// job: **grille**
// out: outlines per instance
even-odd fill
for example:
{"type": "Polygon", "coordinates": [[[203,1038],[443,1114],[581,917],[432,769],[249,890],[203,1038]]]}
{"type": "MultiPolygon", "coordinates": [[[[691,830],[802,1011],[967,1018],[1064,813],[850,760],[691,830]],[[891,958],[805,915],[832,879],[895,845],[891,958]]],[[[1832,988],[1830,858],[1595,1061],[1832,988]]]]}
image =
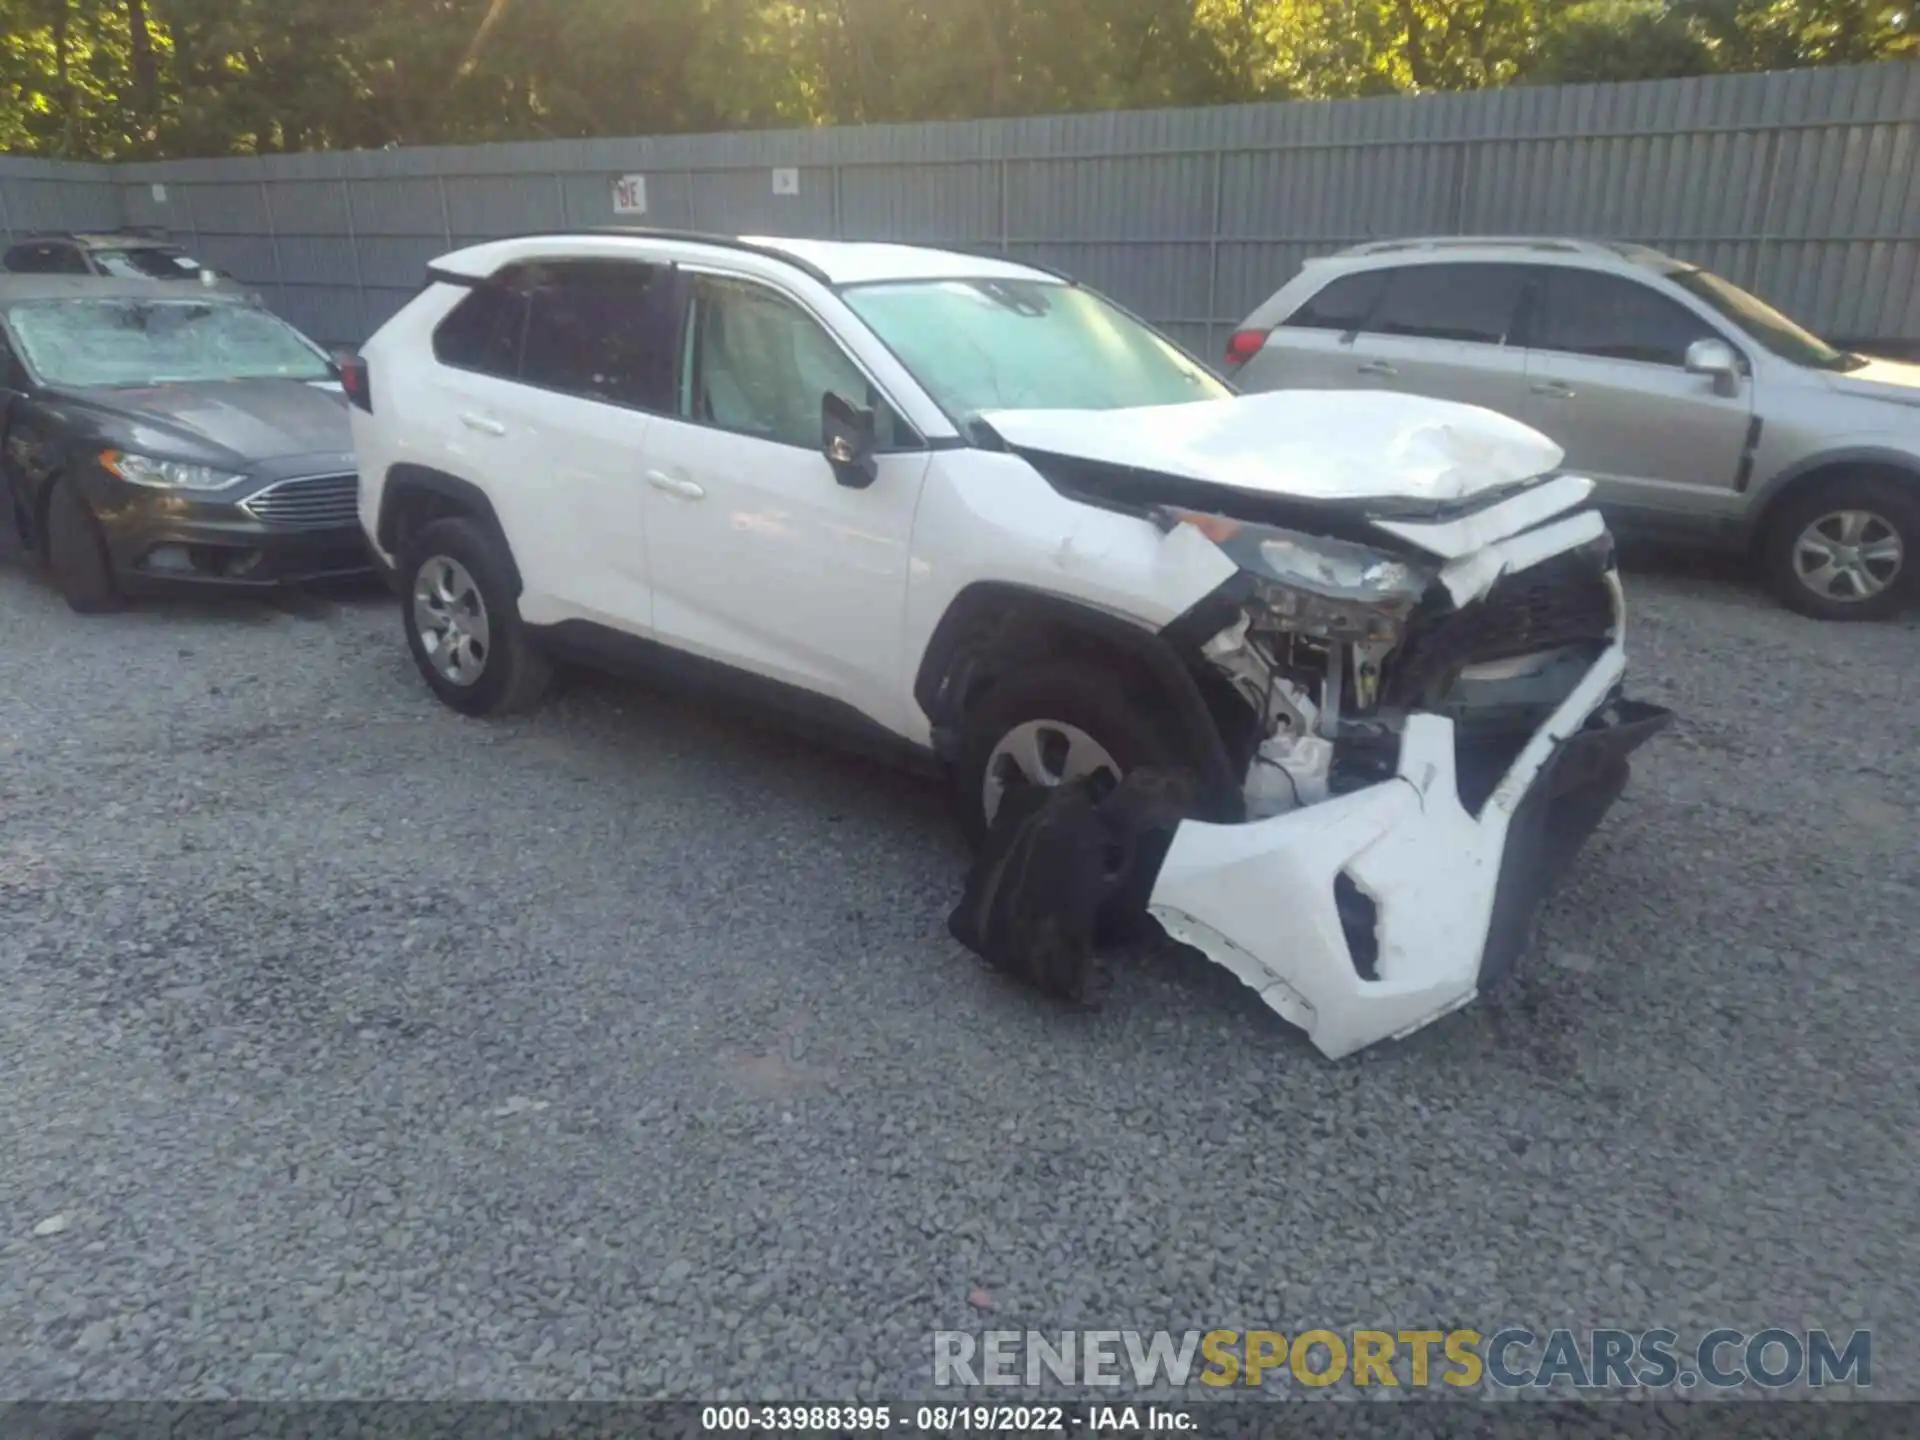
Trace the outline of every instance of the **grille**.
{"type": "Polygon", "coordinates": [[[1463,666],[1513,658],[1580,642],[1605,642],[1613,625],[1612,598],[1603,567],[1594,555],[1575,553],[1555,558],[1500,581],[1479,601],[1448,613],[1416,615],[1407,638],[1384,679],[1383,700],[1393,706],[1414,706],[1437,689],[1444,689],[1463,666]]]}
{"type": "Polygon", "coordinates": [[[327,528],[356,523],[358,514],[358,477],[354,473],[298,479],[279,483],[260,491],[242,503],[243,508],[264,523],[292,528],[327,528]]]}

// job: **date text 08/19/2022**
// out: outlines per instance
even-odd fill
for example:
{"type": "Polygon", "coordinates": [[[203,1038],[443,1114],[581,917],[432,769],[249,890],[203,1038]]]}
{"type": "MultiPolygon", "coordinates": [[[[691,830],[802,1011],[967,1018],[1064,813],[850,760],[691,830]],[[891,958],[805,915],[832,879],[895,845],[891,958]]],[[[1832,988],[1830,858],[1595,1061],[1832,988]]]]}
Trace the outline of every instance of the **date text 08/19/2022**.
{"type": "Polygon", "coordinates": [[[701,1430],[719,1433],[879,1433],[897,1430],[908,1433],[979,1433],[1144,1432],[1180,1433],[1195,1429],[1194,1418],[1185,1411],[1153,1405],[1097,1405],[1069,1406],[1044,1404],[1036,1405],[921,1405],[912,1407],[881,1405],[720,1405],[701,1408],[701,1430]]]}

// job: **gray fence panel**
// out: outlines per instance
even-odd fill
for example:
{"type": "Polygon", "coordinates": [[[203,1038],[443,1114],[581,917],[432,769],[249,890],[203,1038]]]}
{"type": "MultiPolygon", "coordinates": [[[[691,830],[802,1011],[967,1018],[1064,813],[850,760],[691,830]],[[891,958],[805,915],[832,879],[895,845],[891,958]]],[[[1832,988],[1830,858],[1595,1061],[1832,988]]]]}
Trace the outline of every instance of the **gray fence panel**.
{"type": "Polygon", "coordinates": [[[458,243],[529,230],[614,223],[610,184],[623,173],[647,177],[647,225],[722,231],[898,240],[999,249],[1077,273],[1206,353],[1306,259],[1361,240],[1418,233],[1570,233],[1647,242],[1725,273],[1815,328],[1852,340],[1920,341],[1920,66],[1892,64],[1673,81],[988,121],[198,160],[106,167],[0,160],[0,229],[136,223],[166,225],[208,260],[264,288],[271,302],[328,340],[361,339],[417,288],[425,262],[458,243]],[[798,169],[798,194],[775,194],[773,169],[798,169]]]}

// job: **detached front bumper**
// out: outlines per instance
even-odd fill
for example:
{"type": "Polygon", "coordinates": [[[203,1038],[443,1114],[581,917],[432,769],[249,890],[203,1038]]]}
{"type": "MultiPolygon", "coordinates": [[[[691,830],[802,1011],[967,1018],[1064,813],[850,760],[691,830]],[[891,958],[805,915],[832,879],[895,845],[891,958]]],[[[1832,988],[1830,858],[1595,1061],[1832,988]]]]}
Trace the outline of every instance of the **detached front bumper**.
{"type": "Polygon", "coordinates": [[[1148,906],[1168,933],[1230,969],[1333,1059],[1411,1032],[1464,1005],[1514,964],[1527,941],[1538,906],[1622,791],[1630,753],[1672,719],[1664,709],[1618,698],[1625,654],[1616,642],[1527,742],[1476,816],[1463,805],[1457,778],[1454,724],[1442,716],[1416,712],[1405,721],[1396,778],[1264,821],[1231,826],[1184,821],[1175,832],[1148,906]]]}

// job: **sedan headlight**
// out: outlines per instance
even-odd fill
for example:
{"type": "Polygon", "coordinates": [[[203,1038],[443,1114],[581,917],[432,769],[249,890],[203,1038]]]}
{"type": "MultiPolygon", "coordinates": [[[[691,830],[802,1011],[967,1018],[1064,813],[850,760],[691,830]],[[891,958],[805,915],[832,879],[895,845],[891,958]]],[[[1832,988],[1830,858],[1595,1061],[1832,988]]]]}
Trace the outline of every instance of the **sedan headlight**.
{"type": "Polygon", "coordinates": [[[107,450],[100,453],[100,462],[109,472],[126,481],[156,488],[204,491],[220,489],[245,478],[241,475],[193,463],[159,459],[129,452],[107,450]]]}
{"type": "Polygon", "coordinates": [[[1410,615],[1436,577],[1434,570],[1362,544],[1194,512],[1170,511],[1167,518],[1198,527],[1254,580],[1256,606],[1294,632],[1326,639],[1368,643],[1397,642],[1410,615]]]}

